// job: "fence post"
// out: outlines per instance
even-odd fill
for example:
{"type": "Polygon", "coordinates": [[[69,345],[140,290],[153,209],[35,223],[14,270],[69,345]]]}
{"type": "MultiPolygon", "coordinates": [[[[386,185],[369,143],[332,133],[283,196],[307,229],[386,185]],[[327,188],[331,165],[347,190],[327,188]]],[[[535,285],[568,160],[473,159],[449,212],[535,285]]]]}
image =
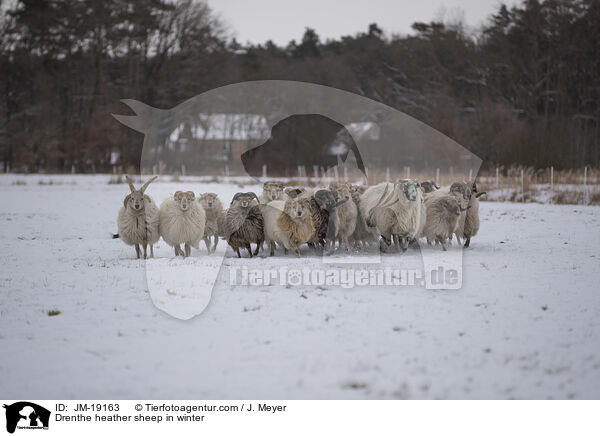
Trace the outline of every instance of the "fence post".
{"type": "Polygon", "coordinates": [[[469,171],[469,176],[468,180],[471,181],[472,181],[473,171],[471,168],[469,171]]]}
{"type": "Polygon", "coordinates": [[[347,166],[344,165],[344,181],[346,182],[348,181],[347,166]]]}
{"type": "Polygon", "coordinates": [[[550,177],[551,193],[550,202],[552,205],[553,201],[554,188],[553,175],[554,171],[553,170],[553,166],[551,166],[550,171],[550,177]]]}
{"type": "Polygon", "coordinates": [[[496,188],[498,191],[499,187],[499,169],[500,168],[496,167],[496,188]]]}
{"type": "Polygon", "coordinates": [[[319,175],[319,167],[317,165],[313,165],[313,171],[314,175],[315,183],[317,182],[319,178],[318,173],[319,175]]]}
{"type": "Polygon", "coordinates": [[[410,179],[410,168],[408,165],[406,168],[406,178],[409,179],[410,179]]]}
{"type": "Polygon", "coordinates": [[[522,199],[523,204],[525,201],[524,184],[524,171],[525,170],[521,169],[521,188],[523,200],[522,199]]]}
{"type": "Polygon", "coordinates": [[[390,180],[390,171],[389,167],[387,168],[386,169],[386,182],[389,182],[390,180]]]}
{"type": "Polygon", "coordinates": [[[439,187],[439,177],[440,169],[438,168],[436,168],[436,175],[435,182],[439,187]]]}
{"type": "Polygon", "coordinates": [[[338,170],[338,166],[335,166],[334,169],[334,176],[336,181],[338,181],[339,177],[338,170]]]}
{"type": "Polygon", "coordinates": [[[586,205],[588,204],[588,194],[586,184],[587,186],[587,166],[584,167],[583,187],[583,204],[586,205]]]}
{"type": "Polygon", "coordinates": [[[267,166],[265,163],[262,167],[262,177],[265,178],[267,177],[267,166]]]}
{"type": "Polygon", "coordinates": [[[184,178],[186,174],[186,169],[185,164],[182,164],[181,167],[181,174],[184,178]]]}
{"type": "Polygon", "coordinates": [[[229,166],[227,165],[225,165],[225,177],[229,177],[229,166]]]}

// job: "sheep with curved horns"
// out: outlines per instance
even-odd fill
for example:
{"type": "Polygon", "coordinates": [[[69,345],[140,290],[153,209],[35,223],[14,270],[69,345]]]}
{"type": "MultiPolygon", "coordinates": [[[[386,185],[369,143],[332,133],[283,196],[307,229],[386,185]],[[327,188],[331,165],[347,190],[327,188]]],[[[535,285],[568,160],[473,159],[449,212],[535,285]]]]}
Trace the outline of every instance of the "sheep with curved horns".
{"type": "Polygon", "coordinates": [[[382,238],[380,245],[381,251],[387,251],[394,241],[405,251],[408,247],[409,242],[417,238],[422,224],[422,193],[414,180],[399,180],[394,183],[384,182],[369,188],[360,197],[360,204],[361,212],[365,217],[368,227],[376,227],[382,238]]]}
{"type": "Polygon", "coordinates": [[[285,252],[290,249],[294,250],[297,256],[301,255],[299,249],[301,245],[308,242],[314,234],[315,231],[313,223],[309,199],[301,196],[294,198],[289,197],[286,201],[279,200],[273,201],[264,206],[263,209],[265,236],[265,240],[270,246],[270,255],[274,256],[275,242],[284,247],[285,252]]]}
{"type": "Polygon", "coordinates": [[[345,200],[344,203],[337,206],[333,215],[334,231],[334,237],[339,240],[339,248],[348,250],[350,247],[349,238],[355,231],[358,213],[358,209],[351,196],[349,184],[342,182],[331,182],[328,188],[338,195],[339,200],[345,200]]]}
{"type": "Polygon", "coordinates": [[[131,192],[124,199],[123,206],[119,212],[117,221],[118,227],[118,235],[126,244],[135,246],[137,258],[140,258],[140,246],[143,246],[143,258],[147,259],[147,245],[150,245],[150,249],[151,257],[154,257],[153,246],[160,239],[159,224],[159,210],[155,203],[145,192],[149,184],[159,176],[156,176],[150,179],[138,190],[136,190],[131,179],[127,176],[126,178],[131,192]]]}
{"type": "Polygon", "coordinates": [[[428,194],[436,191],[440,189],[440,186],[433,180],[426,180],[419,183],[420,187],[421,187],[424,194],[428,194]]]}
{"type": "Polygon", "coordinates": [[[203,239],[206,220],[206,215],[204,210],[200,204],[195,201],[195,194],[191,191],[177,191],[173,196],[168,198],[161,204],[160,211],[160,229],[162,237],[168,245],[174,247],[175,255],[181,255],[187,258],[191,253],[191,247],[198,249],[200,240],[203,239]],[[181,244],[184,244],[185,253],[181,248],[181,244]]]}
{"type": "Polygon", "coordinates": [[[229,208],[219,221],[219,231],[239,257],[241,257],[239,248],[246,248],[250,257],[253,257],[250,243],[257,243],[254,256],[258,256],[258,251],[264,240],[264,219],[259,204],[259,199],[253,191],[247,193],[236,193],[233,198],[229,208]]]}
{"type": "Polygon", "coordinates": [[[203,239],[206,245],[209,254],[214,252],[218,244],[219,237],[218,220],[223,214],[223,205],[216,193],[204,193],[199,196],[198,201],[204,210],[206,217],[206,221],[203,239]],[[213,244],[211,249],[211,238],[213,238],[213,244]]]}
{"type": "Polygon", "coordinates": [[[455,234],[460,245],[460,238],[465,238],[464,247],[469,248],[471,237],[475,236],[478,232],[480,226],[479,211],[479,197],[486,194],[486,192],[478,192],[476,183],[469,181],[470,182],[465,182],[466,188],[470,188],[471,194],[468,203],[467,210],[461,215],[455,234]]]}
{"type": "Polygon", "coordinates": [[[461,206],[456,196],[452,194],[441,192],[426,196],[425,201],[426,211],[427,217],[424,232],[427,242],[430,246],[434,242],[441,245],[443,250],[446,251],[446,241],[451,239],[452,235],[456,230],[461,215],[466,209],[461,206]]]}

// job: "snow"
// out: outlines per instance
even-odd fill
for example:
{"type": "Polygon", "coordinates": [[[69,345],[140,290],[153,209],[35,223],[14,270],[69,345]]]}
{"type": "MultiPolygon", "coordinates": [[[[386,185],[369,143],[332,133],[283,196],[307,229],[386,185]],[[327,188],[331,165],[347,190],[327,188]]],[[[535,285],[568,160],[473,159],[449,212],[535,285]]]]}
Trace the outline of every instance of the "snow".
{"type": "MultiPolygon", "coordinates": [[[[435,291],[413,286],[357,286],[349,289],[327,286],[231,285],[231,268],[349,268],[345,263],[327,263],[305,251],[301,258],[279,254],[277,258],[236,259],[229,248],[210,301],[191,301],[194,297],[178,291],[188,279],[202,273],[195,270],[206,251],[204,247],[187,259],[176,258],[162,240],[156,248],[157,260],[136,260],[134,249],[108,236],[116,230],[116,216],[128,186],[107,184],[110,176],[0,175],[0,243],[3,248],[0,254],[0,391],[7,398],[221,398],[370,398],[600,398],[600,295],[596,281],[600,258],[600,207],[486,202],[481,203],[482,229],[465,252],[462,290],[435,291]],[[152,295],[158,304],[167,297],[183,306],[207,304],[205,312],[185,322],[170,316],[153,305],[148,286],[167,292],[152,295]],[[152,271],[173,271],[162,279],[152,271]],[[54,317],[47,314],[53,309],[61,312],[54,317]]],[[[226,185],[187,179],[181,182],[155,182],[147,191],[158,202],[177,189],[217,192],[226,204],[236,191],[261,190],[240,180],[226,185]]],[[[423,268],[418,249],[406,253],[382,256],[383,264],[406,268],[423,268]]]]}

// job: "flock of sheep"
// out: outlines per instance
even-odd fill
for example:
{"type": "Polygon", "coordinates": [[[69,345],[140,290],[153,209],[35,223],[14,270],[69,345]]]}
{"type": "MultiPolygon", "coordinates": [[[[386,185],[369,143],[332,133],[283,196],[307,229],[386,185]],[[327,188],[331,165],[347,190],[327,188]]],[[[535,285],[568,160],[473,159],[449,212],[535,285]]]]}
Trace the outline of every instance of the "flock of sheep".
{"type": "Polygon", "coordinates": [[[328,188],[286,187],[283,182],[269,181],[265,183],[260,197],[253,192],[235,194],[228,209],[224,211],[222,203],[215,193],[204,193],[197,198],[192,191],[177,191],[159,206],[144,192],[157,175],[136,190],[130,177],[126,177],[131,191],[126,197],[118,216],[118,236],[128,245],[135,246],[137,257],[147,257],[147,246],[153,258],[153,246],[162,237],[169,246],[174,247],[175,255],[190,256],[192,247],[199,249],[200,241],[204,240],[209,254],[215,251],[220,237],[241,257],[240,249],[246,249],[251,257],[267,246],[272,257],[278,245],[286,253],[291,249],[299,256],[301,245],[306,244],[313,249],[330,253],[335,250],[365,249],[379,245],[380,251],[404,250],[424,237],[429,245],[434,243],[446,251],[446,244],[455,236],[460,245],[465,238],[464,246],[468,247],[479,228],[479,198],[485,192],[478,192],[475,182],[457,182],[446,188],[440,188],[435,182],[404,179],[367,186],[333,181],[328,188]],[[254,253],[250,244],[256,244],[254,253]]]}

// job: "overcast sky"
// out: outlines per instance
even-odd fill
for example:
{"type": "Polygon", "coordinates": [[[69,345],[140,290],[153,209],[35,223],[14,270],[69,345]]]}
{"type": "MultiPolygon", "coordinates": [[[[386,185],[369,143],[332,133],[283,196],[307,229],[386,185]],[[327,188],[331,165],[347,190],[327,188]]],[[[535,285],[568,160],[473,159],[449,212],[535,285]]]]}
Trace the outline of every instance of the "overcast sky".
{"type": "MultiPolygon", "coordinates": [[[[367,30],[369,23],[376,22],[388,36],[393,33],[411,33],[411,24],[416,21],[428,22],[435,19],[455,20],[460,16],[468,26],[477,27],[502,3],[498,0],[336,0],[209,0],[209,4],[228,26],[239,42],[263,43],[269,39],[281,45],[286,44],[292,39],[300,40],[306,26],[314,28],[323,41],[328,38],[336,38],[342,35],[350,35],[367,30]]],[[[505,0],[506,4],[513,5],[516,0],[505,0]]]]}

